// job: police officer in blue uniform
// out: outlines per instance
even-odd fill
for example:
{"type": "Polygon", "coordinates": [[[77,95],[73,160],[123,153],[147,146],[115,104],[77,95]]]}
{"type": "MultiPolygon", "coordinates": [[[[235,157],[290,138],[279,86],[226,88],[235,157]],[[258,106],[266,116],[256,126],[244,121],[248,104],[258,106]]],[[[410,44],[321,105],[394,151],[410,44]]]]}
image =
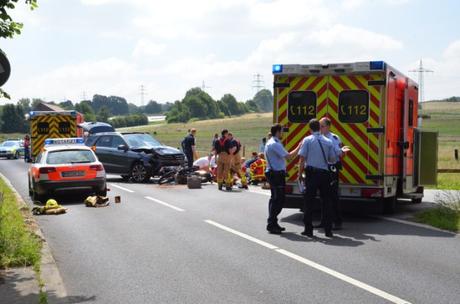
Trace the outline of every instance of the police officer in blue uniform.
{"type": "MultiPolygon", "coordinates": [[[[331,124],[331,120],[326,117],[320,118],[320,124],[321,134],[332,141],[334,149],[336,156],[336,160],[335,167],[337,170],[333,173],[334,182],[331,189],[332,218],[334,227],[334,230],[338,230],[342,228],[342,219],[340,207],[339,194],[339,171],[343,168],[340,160],[343,155],[349,151],[349,147],[345,146],[342,147],[342,143],[340,137],[330,131],[331,124]]],[[[324,224],[323,219],[318,227],[324,228],[324,224]]]]}
{"type": "Polygon", "coordinates": [[[316,119],[311,119],[309,124],[312,134],[304,139],[299,154],[300,159],[299,168],[299,178],[302,178],[303,170],[305,174],[304,211],[304,222],[305,228],[302,234],[309,237],[313,237],[312,215],[313,209],[313,202],[316,196],[319,189],[322,205],[325,234],[328,237],[332,237],[331,204],[330,195],[332,179],[331,172],[334,169],[328,165],[336,162],[336,153],[332,141],[324,136],[320,132],[320,122],[316,119]]]}
{"type": "Polygon", "coordinates": [[[279,226],[277,217],[282,210],[285,201],[286,159],[292,159],[297,156],[301,146],[301,144],[294,150],[291,152],[287,152],[281,142],[283,129],[280,124],[276,124],[271,127],[272,138],[267,141],[264,152],[267,163],[266,177],[269,183],[270,183],[271,195],[269,202],[269,215],[267,221],[267,226],[266,228],[269,233],[276,234],[280,234],[286,228],[279,226]]]}

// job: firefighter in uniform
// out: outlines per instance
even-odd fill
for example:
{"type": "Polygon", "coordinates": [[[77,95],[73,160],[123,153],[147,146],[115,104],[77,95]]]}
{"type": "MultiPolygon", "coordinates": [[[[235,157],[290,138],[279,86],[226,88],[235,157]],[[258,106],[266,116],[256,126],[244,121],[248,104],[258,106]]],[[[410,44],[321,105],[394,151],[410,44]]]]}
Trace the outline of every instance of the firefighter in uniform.
{"type": "Polygon", "coordinates": [[[336,162],[336,155],[332,141],[320,134],[320,122],[316,119],[311,119],[309,124],[312,134],[303,140],[302,147],[299,153],[300,158],[299,169],[299,178],[302,178],[302,171],[305,171],[305,185],[306,189],[304,193],[304,222],[305,228],[302,234],[309,237],[313,236],[312,216],[313,206],[313,202],[319,189],[322,203],[323,217],[325,233],[326,237],[332,237],[332,224],[331,220],[332,212],[330,196],[332,189],[331,183],[333,183],[332,170],[328,164],[336,162]]]}
{"type": "Polygon", "coordinates": [[[265,148],[265,155],[267,162],[267,166],[266,177],[270,184],[271,196],[269,202],[269,215],[267,221],[267,226],[266,228],[269,233],[276,234],[280,234],[286,228],[279,226],[277,217],[282,210],[284,204],[285,198],[286,174],[286,159],[294,159],[298,154],[301,144],[296,149],[291,152],[287,152],[281,142],[282,136],[282,127],[280,124],[276,124],[271,127],[271,133],[273,137],[267,141],[265,148]]]}
{"type": "MultiPolygon", "coordinates": [[[[335,164],[336,172],[333,173],[334,182],[332,186],[331,196],[332,212],[332,218],[334,229],[338,230],[342,228],[342,220],[340,207],[339,194],[339,171],[343,168],[340,159],[345,153],[349,151],[349,147],[345,146],[342,147],[342,143],[339,136],[335,134],[330,131],[331,124],[331,120],[326,117],[320,118],[320,124],[321,134],[332,141],[337,160],[335,164]]],[[[320,228],[324,228],[324,221],[322,220],[320,224],[316,227],[320,228]]]]}
{"type": "Polygon", "coordinates": [[[246,174],[242,172],[242,160],[240,152],[241,148],[241,144],[239,140],[235,138],[234,138],[232,133],[228,133],[228,140],[231,151],[229,151],[229,153],[231,161],[231,168],[229,174],[229,181],[230,179],[233,183],[233,174],[237,174],[237,175],[241,180],[241,188],[246,189],[248,189],[246,174]]]}
{"type": "Polygon", "coordinates": [[[232,185],[228,183],[228,177],[231,163],[231,159],[227,150],[228,146],[228,130],[224,129],[221,133],[221,137],[213,143],[215,144],[214,150],[217,160],[217,179],[218,189],[222,191],[224,181],[226,180],[226,189],[231,191],[232,185]]]}

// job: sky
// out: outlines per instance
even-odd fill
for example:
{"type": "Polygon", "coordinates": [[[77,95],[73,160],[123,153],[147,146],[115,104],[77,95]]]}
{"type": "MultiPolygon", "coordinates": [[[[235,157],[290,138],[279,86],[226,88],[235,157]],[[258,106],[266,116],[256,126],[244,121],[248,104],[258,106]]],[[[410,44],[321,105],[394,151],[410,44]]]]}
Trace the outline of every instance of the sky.
{"type": "Polygon", "coordinates": [[[434,72],[425,75],[425,100],[436,99],[460,95],[460,28],[459,23],[460,1],[386,0],[160,0],[39,0],[39,8],[31,12],[23,3],[11,14],[19,21],[24,23],[23,33],[13,39],[0,39],[0,48],[8,55],[12,68],[11,78],[3,87],[11,96],[13,102],[26,97],[59,102],[69,99],[75,102],[97,94],[121,96],[140,106],[141,101],[140,86],[145,87],[145,99],[166,102],[182,99],[188,89],[205,84],[207,92],[217,100],[227,93],[231,93],[240,101],[249,100],[254,94],[253,82],[255,73],[262,75],[265,87],[271,90],[273,78],[271,72],[272,64],[308,64],[384,60],[417,81],[418,75],[408,71],[417,67],[421,58],[425,66],[434,72]]]}

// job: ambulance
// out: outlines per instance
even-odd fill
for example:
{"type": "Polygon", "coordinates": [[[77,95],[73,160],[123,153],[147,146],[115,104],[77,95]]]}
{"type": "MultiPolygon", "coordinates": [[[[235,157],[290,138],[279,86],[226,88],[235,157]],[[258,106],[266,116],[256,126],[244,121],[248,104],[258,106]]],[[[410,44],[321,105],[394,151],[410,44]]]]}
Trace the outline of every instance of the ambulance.
{"type": "MultiPolygon", "coordinates": [[[[360,62],[331,64],[273,64],[274,86],[274,102],[273,121],[284,126],[284,135],[283,142],[287,150],[293,150],[309,133],[308,122],[313,118],[329,117],[332,123],[331,131],[340,137],[344,145],[352,148],[341,160],[343,167],[340,173],[340,197],[344,199],[372,199],[382,202],[384,212],[393,212],[398,198],[411,199],[415,204],[422,201],[424,186],[436,184],[437,172],[437,133],[424,131],[418,126],[418,84],[385,62],[381,61],[360,62]]],[[[298,182],[298,158],[287,163],[287,191],[286,207],[296,208],[302,206],[301,191],[302,187],[298,182]]]]}
{"type": "Polygon", "coordinates": [[[51,138],[68,138],[81,137],[83,132],[81,128],[77,128],[78,124],[83,123],[84,121],[83,115],[76,111],[31,111],[29,114],[31,141],[31,157],[33,161],[41,151],[44,146],[45,140],[51,138]]]}

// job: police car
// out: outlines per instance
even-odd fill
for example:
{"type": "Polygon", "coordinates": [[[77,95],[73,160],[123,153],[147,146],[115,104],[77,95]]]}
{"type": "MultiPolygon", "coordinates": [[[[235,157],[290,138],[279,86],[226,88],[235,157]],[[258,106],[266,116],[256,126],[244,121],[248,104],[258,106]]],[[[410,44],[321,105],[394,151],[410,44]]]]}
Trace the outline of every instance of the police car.
{"type": "Polygon", "coordinates": [[[105,197],[107,193],[106,180],[106,175],[104,167],[98,160],[95,154],[89,147],[85,146],[83,138],[64,138],[62,139],[46,139],[44,147],[37,157],[34,164],[31,165],[28,173],[29,189],[29,193],[33,201],[40,201],[51,195],[67,192],[75,192],[101,195],[105,197]]]}

